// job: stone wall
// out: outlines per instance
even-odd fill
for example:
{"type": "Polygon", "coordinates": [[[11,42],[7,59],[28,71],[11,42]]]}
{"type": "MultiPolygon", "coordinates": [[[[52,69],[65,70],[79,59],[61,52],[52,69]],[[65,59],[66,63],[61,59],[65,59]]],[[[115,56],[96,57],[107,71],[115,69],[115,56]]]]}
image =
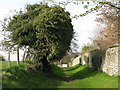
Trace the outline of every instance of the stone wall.
{"type": "Polygon", "coordinates": [[[87,52],[81,55],[82,56],[81,59],[81,64],[84,65],[86,65],[84,64],[88,65],[89,59],[89,54],[91,53],[87,52]]]}
{"type": "Polygon", "coordinates": [[[120,56],[119,58],[120,52],[120,46],[119,48],[117,47],[112,47],[114,48],[109,48],[105,51],[104,51],[97,49],[91,51],[86,53],[82,54],[81,59],[82,62],[80,63],[83,65],[85,64],[92,68],[96,70],[100,70],[106,73],[111,76],[120,76],[120,56]],[[84,62],[86,61],[85,58],[86,57],[88,57],[89,61],[88,59],[88,63],[84,62]]]}
{"type": "Polygon", "coordinates": [[[117,76],[119,75],[120,77],[120,71],[118,74],[118,71],[120,67],[118,64],[118,60],[120,62],[118,58],[118,57],[120,53],[120,50],[119,52],[118,47],[113,47],[115,48],[111,48],[107,49],[106,53],[105,54],[105,59],[102,64],[102,71],[110,75],[110,76],[114,76],[112,75],[117,76]]]}
{"type": "Polygon", "coordinates": [[[73,66],[77,64],[86,65],[90,66],[88,65],[89,63],[89,59],[90,53],[88,52],[85,53],[81,54],[77,57],[70,60],[72,61],[69,62],[69,66],[73,66]]]}
{"type": "Polygon", "coordinates": [[[75,58],[72,58],[70,62],[69,61],[69,66],[73,66],[77,64],[86,65],[88,65],[89,59],[89,54],[91,53],[87,52],[83,54],[82,54],[75,58]]]}
{"type": "Polygon", "coordinates": [[[75,64],[80,64],[80,57],[82,56],[79,56],[75,58],[72,62],[72,66],[77,65],[75,64]]]}
{"type": "Polygon", "coordinates": [[[120,76],[120,60],[119,53],[120,55],[120,50],[118,50],[120,47],[119,48],[117,47],[112,47],[114,48],[109,48],[105,51],[102,51],[98,49],[90,51],[91,52],[87,52],[85,53],[80,55],[74,59],[75,58],[71,59],[71,60],[68,65],[69,67],[72,66],[77,65],[75,64],[80,64],[84,65],[85,64],[92,68],[96,70],[101,70],[111,76],[120,76]]]}

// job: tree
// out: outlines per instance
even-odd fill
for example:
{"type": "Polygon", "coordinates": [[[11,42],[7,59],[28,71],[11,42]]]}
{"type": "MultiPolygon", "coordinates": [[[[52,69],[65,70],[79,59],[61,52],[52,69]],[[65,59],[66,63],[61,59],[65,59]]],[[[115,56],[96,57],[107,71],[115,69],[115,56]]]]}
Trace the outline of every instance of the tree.
{"type": "Polygon", "coordinates": [[[97,37],[93,39],[94,44],[95,44],[101,49],[105,49],[111,46],[118,44],[119,33],[120,31],[119,27],[120,19],[119,12],[120,10],[117,9],[113,7],[107,6],[109,7],[104,7],[100,9],[100,14],[99,12],[97,19],[96,17],[96,21],[100,23],[100,24],[104,24],[104,28],[101,30],[100,31],[97,36],[97,37]]]}
{"type": "Polygon", "coordinates": [[[17,64],[19,64],[19,47],[17,47],[17,64]]]}
{"type": "Polygon", "coordinates": [[[72,3],[78,5],[83,5],[83,8],[87,9],[86,10],[86,12],[82,14],[73,16],[73,18],[77,18],[80,17],[85,16],[90,13],[94,11],[97,11],[101,8],[105,6],[111,6],[112,7],[120,10],[120,1],[118,0],[114,1],[102,0],[68,0],[60,2],[54,2],[54,0],[49,0],[51,1],[55,3],[55,4],[59,4],[64,6],[65,7],[70,4],[72,3]],[[92,5],[92,9],[91,7],[92,5]]]}
{"type": "Polygon", "coordinates": [[[9,18],[4,18],[4,21],[1,21],[0,19],[0,25],[2,26],[2,30],[1,34],[4,36],[4,40],[1,41],[3,42],[0,42],[1,43],[0,46],[1,47],[3,48],[1,49],[8,51],[8,67],[11,67],[10,57],[11,55],[10,54],[12,50],[13,52],[15,48],[14,47],[15,44],[13,43],[12,42],[9,36],[10,33],[8,32],[7,25],[8,27],[7,22],[8,24],[11,19],[11,17],[7,17],[9,18]]]}
{"type": "Polygon", "coordinates": [[[3,41],[2,46],[4,47],[1,49],[6,49],[4,50],[8,51],[8,67],[11,67],[10,56],[11,56],[10,53],[12,51],[12,47],[15,46],[11,44],[9,40],[5,40],[7,41],[3,41]]]}
{"type": "Polygon", "coordinates": [[[25,46],[30,46],[28,47],[34,49],[35,53],[35,61],[39,63],[40,61],[43,65],[43,71],[46,71],[50,69],[49,62],[52,60],[58,60],[62,58],[65,54],[68,49],[70,48],[70,44],[73,36],[73,27],[71,23],[70,14],[70,13],[65,11],[65,9],[57,5],[51,7],[45,4],[36,4],[32,5],[28,5],[26,8],[27,10],[24,14],[22,11],[17,15],[13,16],[13,18],[8,24],[7,29],[4,30],[11,32],[10,33],[10,35],[9,35],[12,42],[20,47],[25,46]]]}
{"type": "Polygon", "coordinates": [[[8,49],[8,67],[11,67],[10,58],[10,52],[11,48],[9,46],[8,49]]]}
{"type": "Polygon", "coordinates": [[[1,54],[0,57],[0,61],[5,61],[5,59],[1,54]]]}
{"type": "Polygon", "coordinates": [[[82,48],[81,53],[84,53],[93,49],[95,49],[95,46],[92,45],[88,43],[89,44],[85,44],[82,48]]]}

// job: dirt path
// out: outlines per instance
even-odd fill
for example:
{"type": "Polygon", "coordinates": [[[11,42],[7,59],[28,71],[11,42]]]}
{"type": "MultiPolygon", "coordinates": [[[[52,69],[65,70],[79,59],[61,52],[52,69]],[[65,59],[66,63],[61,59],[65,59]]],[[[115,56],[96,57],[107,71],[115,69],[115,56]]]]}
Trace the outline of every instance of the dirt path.
{"type": "Polygon", "coordinates": [[[69,75],[67,74],[65,74],[66,82],[72,82],[73,81],[69,75]]]}

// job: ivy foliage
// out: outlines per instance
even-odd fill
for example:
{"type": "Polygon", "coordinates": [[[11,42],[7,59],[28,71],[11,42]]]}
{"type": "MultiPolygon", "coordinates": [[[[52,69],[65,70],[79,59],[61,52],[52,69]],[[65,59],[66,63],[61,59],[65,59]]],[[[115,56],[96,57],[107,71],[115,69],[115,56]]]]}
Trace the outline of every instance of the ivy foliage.
{"type": "Polygon", "coordinates": [[[90,44],[85,44],[82,48],[81,53],[84,53],[93,49],[95,49],[95,46],[94,46],[90,44]]]}
{"type": "Polygon", "coordinates": [[[57,5],[51,6],[46,5],[48,4],[35,4],[33,5],[28,5],[26,8],[27,11],[24,13],[21,12],[20,14],[14,16],[12,20],[9,23],[7,29],[10,33],[11,32],[10,38],[12,41],[14,43],[22,47],[23,46],[29,46],[29,47],[34,49],[35,50],[36,60],[39,61],[44,57],[47,57],[48,60],[52,60],[54,59],[58,60],[61,59],[66,52],[70,47],[70,44],[74,34],[73,27],[71,23],[70,14],[69,12],[65,11],[65,9],[57,5]]]}

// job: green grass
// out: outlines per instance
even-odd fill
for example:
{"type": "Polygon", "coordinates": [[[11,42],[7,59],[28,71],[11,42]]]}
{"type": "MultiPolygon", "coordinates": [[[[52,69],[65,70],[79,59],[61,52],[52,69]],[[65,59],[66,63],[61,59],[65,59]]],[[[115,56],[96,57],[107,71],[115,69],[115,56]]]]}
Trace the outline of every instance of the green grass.
{"type": "MultiPolygon", "coordinates": [[[[2,65],[2,70],[4,70],[8,68],[9,68],[8,65],[8,61],[0,61],[0,62],[2,65]]],[[[17,66],[17,62],[15,61],[11,61],[11,67],[16,66],[17,66]]]]}
{"type": "MultiPolygon", "coordinates": [[[[51,65],[52,69],[53,69],[53,73],[48,73],[45,74],[40,71],[31,71],[27,70],[26,66],[27,66],[31,65],[27,63],[22,63],[18,66],[14,65],[13,67],[5,69],[8,71],[4,73],[3,74],[3,80],[2,82],[3,88],[117,88],[118,86],[118,77],[116,77],[112,76],[112,77],[107,75],[107,74],[97,71],[95,71],[86,66],[77,65],[73,67],[63,68],[58,67],[55,65],[51,65]],[[46,75],[47,74],[47,77],[46,75]]],[[[6,64],[2,64],[3,68],[6,64]]]]}
{"type": "Polygon", "coordinates": [[[69,83],[65,83],[62,87],[61,85],[60,88],[65,88],[63,87],[70,88],[118,88],[118,77],[111,76],[113,77],[106,75],[108,74],[102,73],[104,72],[95,71],[84,65],[83,66],[79,65],[76,65],[76,66],[68,68],[62,68],[66,71],[65,72],[70,80],[70,81],[69,83]]]}
{"type": "MultiPolygon", "coordinates": [[[[2,79],[3,79],[2,83],[2,87],[5,88],[54,88],[52,87],[56,88],[60,85],[63,80],[64,82],[64,77],[62,77],[64,74],[62,70],[63,69],[59,69],[61,68],[54,66],[56,65],[51,65],[53,69],[53,72],[55,73],[47,73],[49,77],[46,77],[45,74],[40,71],[33,71],[27,70],[26,66],[30,66],[29,65],[28,63],[23,63],[18,66],[14,66],[5,70],[8,72],[3,73],[3,75],[2,79]]],[[[2,65],[4,65],[3,63],[2,65]]]]}

